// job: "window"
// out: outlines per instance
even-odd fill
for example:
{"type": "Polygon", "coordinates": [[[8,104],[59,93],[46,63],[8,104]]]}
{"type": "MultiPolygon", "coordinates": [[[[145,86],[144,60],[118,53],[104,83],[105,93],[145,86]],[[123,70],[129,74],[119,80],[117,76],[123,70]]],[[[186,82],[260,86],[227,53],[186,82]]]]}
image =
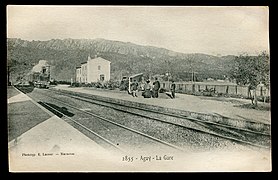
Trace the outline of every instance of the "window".
{"type": "Polygon", "coordinates": [[[105,77],[104,79],[104,74],[101,74],[100,77],[100,81],[104,81],[105,77]]]}
{"type": "Polygon", "coordinates": [[[101,66],[99,64],[98,69],[99,70],[101,70],[101,66]]]}

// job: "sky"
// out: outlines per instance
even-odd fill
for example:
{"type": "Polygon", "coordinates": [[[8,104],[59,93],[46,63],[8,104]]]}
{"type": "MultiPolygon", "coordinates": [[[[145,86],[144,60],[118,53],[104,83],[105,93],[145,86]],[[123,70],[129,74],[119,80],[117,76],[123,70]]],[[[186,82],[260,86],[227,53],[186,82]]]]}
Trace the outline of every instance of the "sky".
{"type": "Polygon", "coordinates": [[[20,38],[26,40],[36,40],[65,39],[69,38],[76,39],[90,39],[101,38],[126,42],[130,42],[141,45],[146,45],[166,48],[177,52],[188,53],[204,53],[214,55],[238,55],[243,53],[247,53],[251,55],[257,54],[263,51],[269,51],[269,9],[265,6],[218,6],[199,7],[197,6],[21,6],[8,5],[7,8],[7,38],[20,38]]]}

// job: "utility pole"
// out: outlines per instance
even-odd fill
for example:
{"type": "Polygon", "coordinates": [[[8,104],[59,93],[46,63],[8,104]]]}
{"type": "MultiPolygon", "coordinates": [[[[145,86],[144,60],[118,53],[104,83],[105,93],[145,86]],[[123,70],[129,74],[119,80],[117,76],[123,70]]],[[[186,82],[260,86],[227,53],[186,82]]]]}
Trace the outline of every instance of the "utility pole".
{"type": "Polygon", "coordinates": [[[170,62],[171,61],[167,60],[167,80],[169,90],[170,88],[170,83],[169,79],[170,73],[170,62]]]}
{"type": "Polygon", "coordinates": [[[194,82],[194,72],[192,68],[192,75],[191,80],[193,84],[194,82]]]}
{"type": "Polygon", "coordinates": [[[151,65],[149,61],[148,65],[149,77],[150,81],[151,79],[151,65]]]}
{"type": "Polygon", "coordinates": [[[193,63],[193,57],[191,56],[189,56],[188,59],[190,65],[191,73],[191,81],[193,85],[194,82],[194,76],[193,63]]]}

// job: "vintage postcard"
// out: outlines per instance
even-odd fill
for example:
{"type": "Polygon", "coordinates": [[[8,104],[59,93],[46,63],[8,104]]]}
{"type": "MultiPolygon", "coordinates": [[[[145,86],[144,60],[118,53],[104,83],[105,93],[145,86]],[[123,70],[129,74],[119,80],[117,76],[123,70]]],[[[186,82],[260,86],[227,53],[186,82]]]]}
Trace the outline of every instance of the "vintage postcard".
{"type": "Polygon", "coordinates": [[[7,76],[8,132],[9,172],[272,172],[270,68],[269,33],[269,8],[265,6],[93,6],[7,5],[7,76]]]}

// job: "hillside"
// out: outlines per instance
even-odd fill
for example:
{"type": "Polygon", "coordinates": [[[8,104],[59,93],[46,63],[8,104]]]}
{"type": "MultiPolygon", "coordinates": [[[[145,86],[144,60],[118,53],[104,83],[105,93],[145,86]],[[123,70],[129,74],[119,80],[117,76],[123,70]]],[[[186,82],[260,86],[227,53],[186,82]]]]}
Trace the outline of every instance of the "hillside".
{"type": "Polygon", "coordinates": [[[223,77],[223,75],[227,74],[232,64],[234,56],[219,57],[210,55],[195,53],[197,54],[187,54],[175,52],[167,49],[149,46],[142,46],[127,42],[114,41],[102,39],[63,39],[54,39],[46,41],[29,41],[13,38],[9,38],[7,41],[7,51],[8,65],[10,66],[11,74],[13,81],[26,74],[41,60],[47,60],[51,66],[51,77],[57,80],[65,80],[69,81],[74,75],[75,71],[75,67],[80,65],[80,63],[86,61],[89,54],[92,58],[97,55],[111,61],[111,78],[118,79],[121,74],[126,75],[142,72],[146,74],[164,74],[170,71],[174,78],[186,80],[188,78],[186,74],[192,72],[192,70],[198,72],[199,76],[204,78],[209,77],[223,77]]]}

